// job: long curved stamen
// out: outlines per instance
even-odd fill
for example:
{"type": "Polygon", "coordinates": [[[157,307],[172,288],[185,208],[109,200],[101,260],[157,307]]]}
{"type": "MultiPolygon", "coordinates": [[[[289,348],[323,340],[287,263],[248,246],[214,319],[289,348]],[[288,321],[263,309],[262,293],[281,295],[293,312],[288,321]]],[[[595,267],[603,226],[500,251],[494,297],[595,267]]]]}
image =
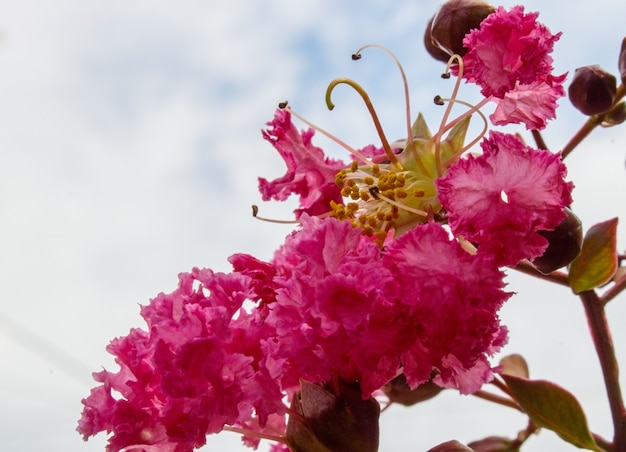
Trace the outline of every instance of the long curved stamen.
{"type": "Polygon", "coordinates": [[[279,224],[299,224],[301,223],[297,220],[281,220],[271,219],[263,217],[258,216],[258,210],[259,210],[257,205],[252,205],[252,216],[256,219],[262,221],[279,224]]]}
{"type": "MultiPolygon", "coordinates": [[[[435,159],[436,167],[440,168],[441,164],[440,159],[440,145],[443,131],[446,125],[446,123],[451,112],[454,102],[449,102],[442,118],[438,132],[434,135],[435,145],[435,159]]],[[[450,67],[455,60],[458,65],[458,73],[454,88],[450,99],[456,99],[459,90],[463,72],[463,59],[458,55],[456,54],[451,56],[446,66],[446,70],[442,76],[444,78],[450,78],[450,67]]]]}
{"type": "Polygon", "coordinates": [[[380,138],[385,152],[391,163],[393,163],[399,170],[403,169],[394,153],[392,151],[388,141],[385,136],[381,125],[370,98],[362,87],[351,79],[339,78],[332,81],[329,85],[326,92],[326,103],[329,110],[334,110],[334,105],[331,99],[331,93],[336,86],[340,84],[346,84],[352,87],[361,97],[364,101],[369,112],[374,122],[375,127],[380,138]]]}
{"type": "Polygon", "coordinates": [[[411,123],[410,100],[407,77],[401,64],[395,54],[385,47],[377,44],[368,44],[358,49],[352,57],[353,60],[357,60],[361,58],[361,52],[368,48],[378,48],[392,58],[399,70],[402,78],[405,101],[405,110],[408,146],[414,157],[421,165],[421,162],[413,145],[413,137],[411,123]]]}
{"type": "MultiPolygon", "coordinates": [[[[482,103],[477,106],[472,105],[468,102],[462,100],[456,99],[441,98],[440,96],[435,96],[435,103],[442,106],[444,102],[457,103],[468,107],[470,109],[445,126],[446,131],[452,128],[460,121],[470,115],[476,113],[480,116],[483,122],[483,128],[477,136],[470,143],[465,145],[448,159],[448,161],[453,162],[457,160],[463,153],[472,147],[485,136],[488,130],[488,122],[483,112],[479,109],[482,103]]],[[[438,174],[442,174],[442,168],[437,167],[438,174]]]]}
{"type": "Polygon", "coordinates": [[[332,134],[301,116],[288,106],[287,102],[281,102],[278,107],[287,111],[291,114],[310,127],[328,138],[336,143],[345,149],[353,155],[359,160],[364,163],[368,163],[369,159],[363,154],[332,134]]]}

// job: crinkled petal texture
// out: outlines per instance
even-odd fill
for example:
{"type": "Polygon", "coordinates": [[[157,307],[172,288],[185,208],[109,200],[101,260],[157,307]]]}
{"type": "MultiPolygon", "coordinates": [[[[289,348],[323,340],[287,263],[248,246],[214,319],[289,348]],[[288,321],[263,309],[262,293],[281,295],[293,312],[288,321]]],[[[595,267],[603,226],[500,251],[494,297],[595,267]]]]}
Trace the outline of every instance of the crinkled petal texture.
{"type": "Polygon", "coordinates": [[[464,66],[463,77],[481,86],[481,92],[486,97],[493,96],[502,97],[509,91],[513,90],[518,83],[528,85],[543,79],[552,72],[552,59],[549,55],[561,34],[552,35],[545,26],[537,21],[538,13],[525,14],[523,6],[516,6],[507,11],[501,6],[483,21],[479,29],[472,30],[464,39],[463,44],[469,50],[463,58],[464,66]]]}
{"type": "Polygon", "coordinates": [[[380,257],[380,248],[348,222],[330,218],[321,219],[304,215],[302,219],[302,228],[287,239],[284,245],[275,255],[278,289],[275,303],[271,305],[267,322],[272,324],[276,331],[276,341],[268,344],[267,354],[283,366],[283,386],[293,386],[301,378],[310,381],[330,381],[331,377],[360,382],[364,394],[369,394],[394,377],[399,366],[398,353],[415,333],[405,316],[406,308],[395,302],[393,296],[393,275],[383,267],[380,257]]]}
{"type": "Polygon", "coordinates": [[[567,74],[555,77],[549,76],[544,80],[539,80],[527,85],[518,85],[511,91],[506,93],[503,98],[492,98],[497,105],[496,109],[490,118],[494,125],[523,124],[529,130],[541,130],[546,127],[547,121],[556,117],[557,100],[565,94],[563,83],[567,74]]]}
{"type": "Polygon", "coordinates": [[[564,208],[572,202],[571,193],[574,184],[565,181],[566,169],[559,156],[544,150],[538,150],[528,147],[514,135],[491,131],[490,137],[482,141],[483,154],[477,157],[473,156],[461,160],[451,167],[448,173],[436,181],[439,198],[447,213],[450,226],[455,235],[460,235],[478,246],[478,253],[492,255],[497,265],[516,265],[521,259],[532,259],[543,254],[549,243],[538,231],[553,230],[565,216],[564,208]]]}
{"type": "Polygon", "coordinates": [[[312,215],[318,215],[326,213],[330,210],[330,202],[342,203],[340,188],[335,184],[335,175],[347,165],[341,161],[328,158],[324,154],[323,150],[313,145],[311,140],[314,134],[312,128],[300,133],[292,123],[290,113],[282,109],[277,109],[273,121],[267,124],[271,127],[263,132],[264,138],[272,143],[285,162],[287,169],[285,175],[272,181],[259,177],[259,189],[264,201],[272,199],[279,200],[286,200],[290,194],[296,194],[300,196],[299,208],[294,212],[298,218],[303,212],[312,215]]]}
{"type": "Polygon", "coordinates": [[[434,381],[441,386],[458,388],[464,394],[475,392],[486,382],[491,380],[493,376],[487,357],[497,351],[506,341],[506,328],[500,325],[497,311],[510,294],[503,291],[503,274],[489,256],[468,254],[455,239],[450,239],[447,231],[438,223],[430,223],[416,227],[402,235],[388,246],[383,257],[384,264],[394,275],[399,288],[398,297],[409,309],[409,316],[418,334],[408,349],[401,354],[404,374],[410,387],[414,388],[436,375],[434,381]]]}
{"type": "Polygon", "coordinates": [[[78,429],[86,438],[101,431],[113,432],[107,448],[109,452],[122,450],[189,451],[204,444],[206,434],[220,431],[226,425],[257,426],[259,432],[263,430],[269,418],[284,415],[283,394],[266,364],[261,348],[263,343],[273,331],[264,325],[259,312],[248,313],[241,308],[244,301],[258,299],[250,277],[238,273],[222,274],[196,269],[179,276],[179,288],[170,294],[161,294],[140,310],[148,325],[148,332],[134,328],[128,336],[113,340],[108,349],[120,367],[118,372],[103,371],[93,376],[101,383],[83,402],[84,410],[78,429]]]}

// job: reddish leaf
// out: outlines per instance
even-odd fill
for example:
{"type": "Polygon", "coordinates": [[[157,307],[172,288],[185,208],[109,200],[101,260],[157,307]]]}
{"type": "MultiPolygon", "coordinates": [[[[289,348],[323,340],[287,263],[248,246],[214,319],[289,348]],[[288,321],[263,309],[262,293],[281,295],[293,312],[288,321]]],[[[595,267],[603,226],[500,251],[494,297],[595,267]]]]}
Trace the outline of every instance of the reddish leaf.
{"type": "Polygon", "coordinates": [[[556,384],[547,381],[526,379],[504,374],[502,377],[507,384],[512,396],[536,425],[553,431],[566,441],[578,447],[596,451],[602,451],[595,442],[588,428],[585,415],[579,403],[573,395],[556,384]]]}
{"type": "Polygon", "coordinates": [[[616,232],[618,219],[614,218],[605,222],[599,223],[595,225],[589,230],[585,236],[581,252],[577,258],[572,262],[569,272],[569,283],[574,293],[578,294],[584,291],[591,290],[608,282],[617,270],[616,232]]]}
{"type": "Polygon", "coordinates": [[[468,444],[469,447],[476,452],[519,452],[519,445],[513,442],[513,440],[504,437],[492,436],[476,441],[474,441],[468,444]]]}

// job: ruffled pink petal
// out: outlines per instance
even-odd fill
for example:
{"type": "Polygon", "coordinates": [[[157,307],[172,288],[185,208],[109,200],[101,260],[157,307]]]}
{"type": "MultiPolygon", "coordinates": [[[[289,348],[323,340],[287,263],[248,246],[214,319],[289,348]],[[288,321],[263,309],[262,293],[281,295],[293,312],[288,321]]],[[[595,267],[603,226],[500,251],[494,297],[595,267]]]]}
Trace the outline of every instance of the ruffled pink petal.
{"type": "Polygon", "coordinates": [[[489,138],[482,142],[483,154],[477,157],[471,156],[456,163],[445,176],[437,180],[438,196],[447,213],[450,226],[455,234],[479,245],[479,252],[493,255],[498,265],[514,265],[524,258],[531,259],[541,255],[547,246],[547,240],[537,232],[554,229],[565,216],[564,207],[570,204],[573,184],[565,181],[566,169],[559,156],[543,150],[537,150],[526,146],[515,136],[492,131],[489,138]]]}
{"type": "Polygon", "coordinates": [[[270,128],[263,131],[263,137],[273,145],[284,160],[287,167],[285,175],[272,181],[259,177],[259,189],[264,201],[272,199],[279,200],[284,200],[293,193],[300,196],[299,208],[295,210],[297,219],[304,213],[311,215],[319,215],[330,211],[330,202],[342,203],[340,189],[335,183],[335,175],[346,166],[343,162],[326,157],[321,149],[313,145],[311,141],[314,134],[312,129],[299,132],[292,123],[290,113],[282,109],[276,109],[274,120],[269,123],[270,128]]]}
{"type": "Polygon", "coordinates": [[[482,255],[472,255],[466,252],[456,240],[450,238],[447,231],[438,223],[429,223],[412,229],[390,244],[385,253],[384,262],[394,275],[401,290],[398,296],[402,303],[410,307],[409,313],[417,333],[413,341],[401,355],[404,374],[410,387],[414,388],[430,379],[434,370],[440,376],[438,382],[449,387],[456,387],[464,393],[473,392],[492,377],[487,368],[477,373],[478,363],[487,363],[486,357],[497,351],[506,341],[506,329],[500,325],[497,312],[510,294],[503,291],[503,274],[490,257],[482,255]]]}
{"type": "Polygon", "coordinates": [[[547,121],[556,117],[557,100],[566,94],[562,86],[567,74],[555,77],[549,76],[544,80],[538,80],[528,85],[518,85],[512,90],[506,93],[503,98],[491,98],[497,105],[496,109],[490,118],[494,125],[524,124],[528,130],[541,130],[545,128],[547,121]]]}
{"type": "Polygon", "coordinates": [[[549,55],[561,34],[552,35],[546,27],[537,21],[538,13],[525,14],[523,6],[516,6],[507,11],[501,6],[483,21],[479,29],[472,30],[464,39],[463,45],[469,50],[463,58],[464,64],[463,77],[481,86],[481,91],[485,97],[493,96],[502,97],[509,91],[513,90],[517,84],[531,84],[548,76],[552,70],[552,59],[549,55]]]}

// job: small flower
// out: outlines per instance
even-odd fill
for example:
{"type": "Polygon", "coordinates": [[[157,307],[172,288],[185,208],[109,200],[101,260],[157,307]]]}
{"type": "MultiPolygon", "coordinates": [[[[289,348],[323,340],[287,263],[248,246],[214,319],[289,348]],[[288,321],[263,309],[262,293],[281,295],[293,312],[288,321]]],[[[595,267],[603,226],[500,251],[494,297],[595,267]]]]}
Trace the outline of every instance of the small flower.
{"type": "Polygon", "coordinates": [[[108,349],[120,367],[118,372],[103,371],[93,376],[101,383],[83,403],[85,407],[78,428],[85,438],[101,431],[113,432],[107,451],[115,451],[132,447],[169,451],[190,450],[206,443],[206,434],[219,432],[230,424],[249,430],[254,427],[261,432],[271,416],[284,416],[283,393],[264,357],[261,346],[273,332],[256,310],[249,314],[242,309],[244,301],[256,299],[250,278],[239,273],[221,274],[195,268],[192,272],[179,275],[179,287],[171,294],[161,294],[140,310],[148,325],[148,331],[133,329],[128,336],[113,340],[108,349]],[[113,398],[112,391],[116,392],[122,398],[113,398]]]}
{"type": "Polygon", "coordinates": [[[485,97],[495,96],[500,98],[520,85],[531,85],[538,80],[542,80],[552,72],[552,59],[549,55],[561,34],[552,35],[544,25],[537,22],[538,13],[525,14],[523,6],[515,6],[508,12],[502,6],[481,22],[480,29],[473,30],[464,38],[464,46],[469,49],[463,60],[465,66],[463,75],[468,81],[477,83],[485,97]]]}
{"type": "Polygon", "coordinates": [[[436,182],[440,199],[447,212],[449,222],[453,232],[478,245],[478,253],[487,253],[494,256],[498,265],[514,265],[524,258],[532,259],[543,254],[549,242],[538,231],[554,229],[565,216],[564,208],[571,203],[572,182],[564,182],[566,169],[559,156],[548,151],[534,149],[525,145],[516,136],[492,131],[490,137],[482,142],[483,155],[460,160],[446,175],[436,182]]]}

